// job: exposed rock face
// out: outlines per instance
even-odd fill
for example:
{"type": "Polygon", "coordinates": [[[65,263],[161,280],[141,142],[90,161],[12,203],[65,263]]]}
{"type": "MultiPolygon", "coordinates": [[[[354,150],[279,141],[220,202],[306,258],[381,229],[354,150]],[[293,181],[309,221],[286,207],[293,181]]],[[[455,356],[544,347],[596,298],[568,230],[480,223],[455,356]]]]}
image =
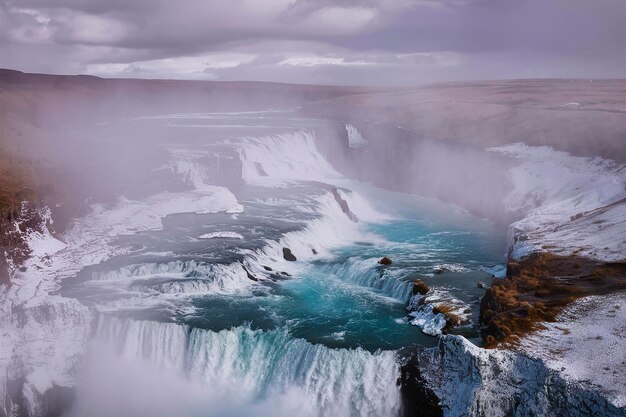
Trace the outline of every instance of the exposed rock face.
{"type": "Polygon", "coordinates": [[[253,281],[259,281],[259,279],[249,272],[249,271],[242,263],[242,266],[244,270],[245,271],[248,278],[249,279],[253,281]]]}
{"type": "Polygon", "coordinates": [[[419,279],[415,279],[413,284],[413,288],[412,291],[413,295],[420,294],[424,295],[430,291],[430,289],[428,285],[421,280],[419,279]]]}
{"type": "Polygon", "coordinates": [[[53,281],[56,275],[47,275],[49,265],[55,260],[54,255],[64,244],[50,234],[51,213],[48,208],[24,204],[20,216],[15,216],[12,222],[3,223],[2,244],[11,249],[6,259],[12,267],[7,270],[11,285],[0,285],[0,327],[2,331],[0,337],[0,416],[57,416],[70,400],[71,393],[66,387],[71,384],[76,365],[84,352],[90,332],[91,312],[75,299],[50,294],[56,287],[53,281]]]}
{"type": "Polygon", "coordinates": [[[27,236],[31,233],[41,233],[46,221],[42,218],[36,205],[27,202],[23,202],[19,211],[15,212],[11,211],[0,217],[0,285],[4,284],[9,285],[13,270],[19,268],[22,264],[29,257],[31,250],[28,245],[27,236]]]}
{"type": "Polygon", "coordinates": [[[358,220],[356,216],[350,209],[348,204],[345,199],[343,199],[339,193],[338,189],[336,187],[332,187],[330,192],[334,195],[333,196],[339,205],[343,213],[347,215],[350,220],[354,222],[357,222],[358,220]]]}
{"type": "Polygon", "coordinates": [[[71,392],[66,387],[72,383],[76,366],[84,353],[90,333],[91,314],[87,308],[74,299],[70,299],[54,295],[44,299],[36,297],[22,303],[0,304],[0,319],[4,333],[2,337],[3,348],[10,349],[8,356],[0,358],[0,415],[17,416],[49,416],[62,415],[59,411],[66,407],[71,398],[71,392]]]}
{"type": "MultiPolygon", "coordinates": [[[[21,377],[16,380],[7,381],[7,395],[5,399],[6,410],[10,410],[9,417],[28,417],[32,416],[31,412],[47,417],[63,417],[71,407],[74,400],[75,392],[74,387],[65,387],[54,384],[46,391],[42,394],[25,389],[25,378],[21,377]],[[32,403],[34,399],[37,403],[32,403]]],[[[6,411],[0,408],[0,416],[7,416],[7,414],[2,414],[6,411]]]]}
{"type": "Polygon", "coordinates": [[[389,265],[393,264],[391,259],[387,257],[384,257],[378,261],[379,264],[386,265],[386,266],[389,265]]]}
{"type": "MultiPolygon", "coordinates": [[[[407,363],[411,368],[412,375],[419,375],[418,382],[411,387],[418,395],[426,384],[431,393],[429,398],[438,397],[444,416],[504,417],[509,416],[625,416],[626,412],[614,406],[600,394],[579,384],[565,380],[556,372],[546,367],[543,362],[510,351],[481,349],[460,336],[443,336],[436,348],[417,350],[416,359],[407,363]]],[[[406,415],[437,415],[416,413],[406,415]]],[[[410,374],[408,370],[403,370],[403,374],[410,374]]]]}
{"type": "Polygon", "coordinates": [[[284,247],[283,250],[283,258],[288,261],[297,261],[297,259],[295,255],[291,252],[291,249],[284,247]]]}
{"type": "Polygon", "coordinates": [[[440,303],[435,305],[432,310],[433,314],[443,314],[446,320],[446,326],[443,330],[447,330],[452,327],[457,326],[461,324],[462,320],[460,316],[454,313],[455,308],[444,303],[440,303]]]}
{"type": "Polygon", "coordinates": [[[435,393],[427,384],[420,370],[418,355],[415,351],[411,352],[406,351],[401,354],[407,355],[401,361],[401,375],[398,382],[401,386],[401,393],[403,405],[402,415],[405,417],[443,417],[443,410],[440,405],[440,399],[435,393]]]}
{"type": "Polygon", "coordinates": [[[605,263],[584,258],[560,256],[536,253],[518,262],[509,262],[507,278],[496,281],[487,291],[481,302],[480,313],[480,320],[483,326],[481,332],[488,347],[492,347],[501,342],[515,342],[519,337],[539,328],[541,322],[552,322],[563,308],[574,300],[585,296],[603,294],[626,290],[626,283],[623,278],[626,274],[626,263],[605,263]]]}

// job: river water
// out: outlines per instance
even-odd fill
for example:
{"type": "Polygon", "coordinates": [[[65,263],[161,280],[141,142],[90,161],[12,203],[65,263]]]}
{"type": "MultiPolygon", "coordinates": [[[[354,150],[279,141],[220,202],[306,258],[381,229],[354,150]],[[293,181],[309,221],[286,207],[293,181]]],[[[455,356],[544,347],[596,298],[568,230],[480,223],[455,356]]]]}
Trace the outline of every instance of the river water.
{"type": "MultiPolygon", "coordinates": [[[[166,162],[155,170],[155,178],[169,172],[182,185],[175,191],[164,190],[140,200],[121,197],[115,206],[99,206],[83,222],[108,225],[106,244],[116,255],[63,281],[60,294],[77,298],[97,312],[83,379],[77,392],[74,415],[158,415],[169,416],[258,415],[389,416],[398,414],[402,406],[398,380],[400,373],[398,349],[413,345],[434,346],[438,338],[421,331],[437,328],[441,318],[423,305],[442,303],[452,306],[464,322],[451,330],[479,344],[476,327],[479,299],[484,291],[478,285],[491,277],[480,269],[503,263],[506,244],[505,230],[452,205],[429,199],[385,190],[344,177],[331,163],[320,146],[337,122],[303,118],[287,111],[273,112],[168,115],[122,121],[101,126],[95,140],[131,141],[159,148],[168,154],[166,162]],[[432,288],[422,306],[412,303],[420,315],[408,315],[416,277],[432,288]],[[377,263],[385,255],[394,262],[387,266],[377,263]]],[[[345,138],[356,150],[367,145],[367,138],[348,125],[345,138]]]]}

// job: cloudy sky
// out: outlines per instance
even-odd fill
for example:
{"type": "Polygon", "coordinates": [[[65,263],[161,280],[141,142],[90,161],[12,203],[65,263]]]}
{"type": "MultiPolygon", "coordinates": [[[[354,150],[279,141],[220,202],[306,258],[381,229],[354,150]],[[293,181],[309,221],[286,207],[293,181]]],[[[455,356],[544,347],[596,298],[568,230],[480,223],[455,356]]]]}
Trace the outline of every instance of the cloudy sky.
{"type": "Polygon", "coordinates": [[[72,74],[84,73],[108,77],[166,78],[220,80],[256,80],[324,84],[415,85],[436,81],[503,78],[558,77],[594,78],[626,77],[626,0],[0,0],[0,66],[32,72],[72,74]]]}

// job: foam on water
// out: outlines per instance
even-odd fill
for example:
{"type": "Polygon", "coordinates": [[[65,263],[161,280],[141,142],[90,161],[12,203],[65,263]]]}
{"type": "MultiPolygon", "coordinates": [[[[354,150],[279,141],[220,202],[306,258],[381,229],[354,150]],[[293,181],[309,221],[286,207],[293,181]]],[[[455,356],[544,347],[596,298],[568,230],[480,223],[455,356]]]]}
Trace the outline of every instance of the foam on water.
{"type": "Polygon", "coordinates": [[[124,287],[133,291],[144,291],[148,294],[158,293],[169,294],[197,294],[202,290],[207,294],[244,294],[253,283],[248,277],[244,267],[238,262],[230,264],[212,264],[192,260],[188,261],[173,261],[161,263],[148,263],[128,265],[115,270],[92,272],[92,279],[103,284],[119,289],[124,287]],[[109,284],[110,280],[115,282],[109,284]]]}
{"type": "MultiPolygon", "coordinates": [[[[299,261],[307,261],[332,257],[331,249],[350,244],[359,241],[381,242],[381,238],[363,230],[363,226],[352,219],[342,210],[332,193],[326,193],[317,200],[316,212],[318,217],[308,223],[302,230],[286,233],[276,241],[268,241],[265,247],[260,250],[246,253],[246,264],[258,271],[262,271],[262,265],[268,265],[280,270],[295,272],[301,268],[297,263],[286,261],[283,257],[283,248],[289,248],[299,261]]],[[[374,210],[364,201],[351,192],[342,192],[343,196],[348,205],[357,217],[375,219],[376,215],[374,210]]]]}
{"type": "Polygon", "coordinates": [[[239,239],[243,239],[243,236],[241,234],[234,232],[230,232],[227,231],[223,232],[214,232],[203,234],[199,236],[198,235],[198,239],[207,239],[224,238],[239,239]]]}
{"type": "Polygon", "coordinates": [[[335,276],[343,281],[363,287],[374,289],[387,296],[404,303],[408,302],[411,296],[412,282],[407,281],[400,279],[398,272],[387,269],[382,269],[378,262],[379,258],[367,258],[351,257],[343,262],[327,264],[319,267],[320,270],[327,274],[335,276]]]}

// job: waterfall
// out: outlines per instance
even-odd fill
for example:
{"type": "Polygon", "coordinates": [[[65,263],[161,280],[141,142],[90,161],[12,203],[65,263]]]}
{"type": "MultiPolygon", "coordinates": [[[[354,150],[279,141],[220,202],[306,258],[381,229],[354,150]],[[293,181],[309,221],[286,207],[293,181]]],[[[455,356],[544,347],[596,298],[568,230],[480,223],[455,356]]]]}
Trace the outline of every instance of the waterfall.
{"type": "Polygon", "coordinates": [[[302,130],[288,133],[262,137],[245,137],[241,139],[239,150],[243,168],[243,178],[246,183],[254,185],[268,185],[296,180],[311,181],[322,181],[330,179],[336,179],[341,177],[316,147],[314,132],[302,130]]]}
{"type": "Polygon", "coordinates": [[[348,136],[348,141],[350,148],[355,148],[355,149],[367,146],[368,142],[363,137],[357,128],[350,124],[345,122],[345,126],[348,136]]]}
{"type": "Polygon", "coordinates": [[[264,406],[273,407],[288,394],[297,395],[298,403],[306,416],[396,416],[400,409],[400,392],[397,383],[399,372],[396,353],[392,351],[368,352],[361,349],[332,349],[294,338],[285,330],[261,331],[242,326],[217,332],[171,323],[128,320],[100,314],[96,328],[96,338],[102,342],[110,343],[121,358],[146,361],[163,372],[169,372],[203,387],[207,399],[214,392],[220,392],[217,408],[229,401],[238,407],[264,406]]]}

